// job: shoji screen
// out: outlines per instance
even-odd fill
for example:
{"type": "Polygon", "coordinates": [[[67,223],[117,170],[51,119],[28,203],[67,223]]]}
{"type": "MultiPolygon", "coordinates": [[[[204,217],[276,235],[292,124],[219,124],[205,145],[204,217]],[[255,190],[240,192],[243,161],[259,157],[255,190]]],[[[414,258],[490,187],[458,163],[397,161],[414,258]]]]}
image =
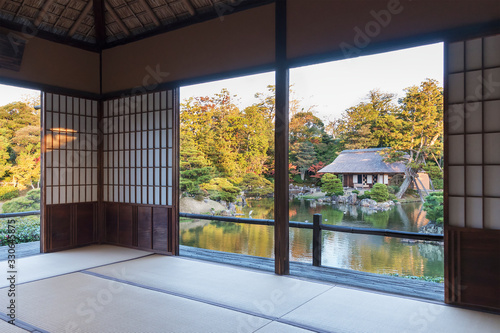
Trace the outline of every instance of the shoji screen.
{"type": "Polygon", "coordinates": [[[500,311],[500,109],[500,35],[447,43],[446,94],[446,139],[447,169],[446,180],[447,198],[445,205],[447,275],[446,302],[496,309],[500,311]]]}
{"type": "Polygon", "coordinates": [[[105,203],[106,239],[110,243],[170,253],[175,252],[170,248],[169,239],[174,229],[171,225],[175,220],[172,209],[175,200],[174,181],[175,157],[174,132],[177,115],[175,111],[175,90],[169,90],[136,96],[105,101],[103,107],[103,132],[104,136],[103,161],[103,199],[105,203]]]}
{"type": "Polygon", "coordinates": [[[45,250],[50,251],[88,244],[96,241],[97,219],[98,183],[98,108],[98,101],[44,92],[43,97],[43,182],[44,216],[45,220],[43,234],[45,238],[45,250]]]}

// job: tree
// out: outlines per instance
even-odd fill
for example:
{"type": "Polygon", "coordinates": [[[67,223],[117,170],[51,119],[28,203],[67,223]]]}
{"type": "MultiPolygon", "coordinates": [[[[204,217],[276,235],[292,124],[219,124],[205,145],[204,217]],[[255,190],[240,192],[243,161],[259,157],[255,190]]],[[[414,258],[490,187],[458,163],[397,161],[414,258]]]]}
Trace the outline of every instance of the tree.
{"type": "Polygon", "coordinates": [[[443,192],[434,192],[427,196],[425,202],[423,206],[423,210],[426,211],[426,218],[429,220],[438,224],[442,224],[444,219],[443,192]]]}
{"type": "Polygon", "coordinates": [[[353,131],[349,138],[345,142],[345,149],[364,149],[373,147],[377,147],[379,141],[377,140],[372,132],[369,124],[362,124],[357,130],[353,131]]]}
{"type": "Polygon", "coordinates": [[[29,105],[22,102],[16,102],[0,107],[0,178],[7,181],[11,180],[15,183],[19,183],[19,188],[24,188],[29,185],[33,188],[38,186],[40,174],[40,119],[39,112],[32,107],[39,102],[38,98],[32,98],[29,105]]]}
{"type": "Polygon", "coordinates": [[[190,98],[181,105],[181,137],[185,138],[184,143],[190,143],[189,147],[199,151],[222,176],[233,178],[245,173],[252,172],[260,175],[265,172],[269,163],[269,153],[273,144],[273,112],[269,110],[271,102],[268,97],[263,97],[260,102],[241,110],[232,102],[235,97],[224,88],[219,94],[209,97],[190,98]]]}
{"type": "Polygon", "coordinates": [[[311,174],[311,177],[314,178],[321,179],[324,174],[325,173],[319,173],[318,171],[322,169],[325,165],[323,162],[318,162],[318,163],[311,166],[308,170],[311,174]]]}
{"type": "Polygon", "coordinates": [[[8,150],[10,145],[8,139],[2,136],[0,136],[0,179],[2,179],[10,169],[11,165],[9,162],[10,158],[10,155],[8,150]]]}
{"type": "Polygon", "coordinates": [[[335,123],[329,126],[336,138],[339,138],[346,149],[362,149],[378,147],[387,147],[391,145],[395,135],[391,135],[392,131],[398,133],[400,125],[397,116],[399,113],[399,108],[394,102],[395,94],[384,93],[378,90],[373,90],[368,93],[367,102],[362,102],[355,106],[344,111],[341,118],[335,121],[335,123]]]}
{"type": "Polygon", "coordinates": [[[312,143],[316,143],[321,142],[322,137],[325,132],[323,123],[318,117],[317,118],[311,110],[306,112],[302,111],[296,113],[291,117],[289,125],[290,139],[291,144],[298,142],[308,141],[312,143]]]}
{"type": "Polygon", "coordinates": [[[418,184],[415,180],[418,172],[423,169],[428,160],[437,160],[436,156],[440,157],[443,150],[443,91],[436,80],[427,79],[418,86],[413,86],[406,89],[406,96],[399,101],[402,104],[400,117],[403,127],[401,132],[394,141],[390,151],[387,152],[386,161],[390,162],[401,161],[406,164],[405,174],[405,178],[396,197],[401,198],[404,194],[411,183],[418,184]]]}
{"type": "Polygon", "coordinates": [[[325,192],[327,196],[339,196],[344,194],[342,183],[340,179],[338,179],[336,175],[329,173],[325,173],[321,179],[322,184],[321,188],[322,192],[325,192]]]}
{"type": "Polygon", "coordinates": [[[389,194],[386,184],[377,183],[375,184],[374,184],[372,189],[370,192],[370,197],[374,200],[378,202],[384,202],[388,200],[389,198],[389,194]]]}
{"type": "Polygon", "coordinates": [[[303,142],[296,142],[292,147],[291,155],[292,163],[296,166],[298,171],[300,172],[301,180],[305,180],[305,175],[308,170],[310,166],[316,163],[316,154],[313,144],[308,141],[303,142]]]}

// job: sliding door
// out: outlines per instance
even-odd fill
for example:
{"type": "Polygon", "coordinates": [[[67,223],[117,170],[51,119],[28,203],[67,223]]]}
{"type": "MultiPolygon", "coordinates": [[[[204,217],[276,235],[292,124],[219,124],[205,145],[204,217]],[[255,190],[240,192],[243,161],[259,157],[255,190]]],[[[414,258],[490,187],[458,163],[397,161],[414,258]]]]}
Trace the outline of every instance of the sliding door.
{"type": "Polygon", "coordinates": [[[446,43],[445,104],[445,142],[446,164],[445,185],[445,246],[446,302],[461,305],[500,310],[500,35],[446,43]]]}

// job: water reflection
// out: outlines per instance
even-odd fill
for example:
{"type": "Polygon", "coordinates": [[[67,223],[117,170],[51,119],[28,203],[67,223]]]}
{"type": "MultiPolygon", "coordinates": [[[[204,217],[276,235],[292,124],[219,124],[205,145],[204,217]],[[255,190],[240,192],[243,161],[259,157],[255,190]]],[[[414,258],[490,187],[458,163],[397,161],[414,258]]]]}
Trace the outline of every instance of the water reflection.
{"type": "MultiPolygon", "coordinates": [[[[394,238],[366,235],[351,234],[326,231],[322,233],[323,240],[322,265],[382,274],[395,273],[406,275],[437,277],[443,277],[443,261],[444,255],[442,246],[426,243],[410,243],[394,238]]],[[[386,212],[373,212],[363,207],[347,205],[334,205],[304,200],[290,202],[290,221],[312,221],[313,214],[320,212],[323,216],[323,223],[362,227],[384,228],[397,230],[418,231],[419,227],[428,223],[419,203],[404,204],[386,212]]],[[[273,227],[223,222],[197,221],[186,222],[181,219],[181,244],[201,248],[273,258],[274,254],[274,242],[273,227]]],[[[290,228],[290,256],[292,261],[312,263],[312,230],[290,228]]],[[[251,201],[248,207],[239,207],[238,212],[247,217],[252,210],[252,218],[273,219],[273,202],[269,200],[251,201]]]]}

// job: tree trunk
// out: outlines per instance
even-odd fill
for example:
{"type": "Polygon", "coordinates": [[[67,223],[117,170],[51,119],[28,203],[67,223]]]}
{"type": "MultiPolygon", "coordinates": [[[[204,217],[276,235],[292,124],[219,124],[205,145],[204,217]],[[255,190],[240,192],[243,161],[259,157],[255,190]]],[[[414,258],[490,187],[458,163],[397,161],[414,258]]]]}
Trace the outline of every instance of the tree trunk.
{"type": "Polygon", "coordinates": [[[433,191],[435,191],[435,187],[434,186],[431,178],[430,177],[429,175],[429,182],[433,191]]]}
{"type": "Polygon", "coordinates": [[[418,193],[422,203],[426,202],[425,201],[421,193],[421,190],[420,190],[418,185],[415,179],[413,181],[415,185],[417,192],[418,193]]]}
{"type": "Polygon", "coordinates": [[[405,170],[405,178],[396,196],[399,199],[403,198],[402,197],[405,193],[409,186],[412,182],[414,178],[413,171],[411,167],[407,167],[405,170]]]}
{"type": "MultiPolygon", "coordinates": [[[[422,182],[418,177],[418,176],[414,179],[419,182],[422,187],[422,190],[426,193],[427,197],[429,194],[427,190],[427,188],[426,190],[422,182]]],[[[429,178],[430,180],[430,177],[429,178]]]]}

